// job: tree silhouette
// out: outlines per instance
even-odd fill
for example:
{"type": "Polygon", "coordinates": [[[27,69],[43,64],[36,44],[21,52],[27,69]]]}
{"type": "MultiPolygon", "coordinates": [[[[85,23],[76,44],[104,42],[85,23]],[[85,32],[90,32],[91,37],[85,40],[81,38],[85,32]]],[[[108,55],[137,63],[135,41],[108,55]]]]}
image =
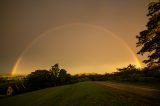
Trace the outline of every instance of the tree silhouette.
{"type": "Polygon", "coordinates": [[[67,71],[65,69],[61,69],[59,73],[58,80],[59,84],[62,84],[60,85],[65,84],[67,83],[68,74],[67,76],[67,71]]]}
{"type": "Polygon", "coordinates": [[[142,55],[147,52],[148,54],[149,52],[148,57],[148,59],[143,61],[145,63],[149,66],[158,65],[160,65],[160,0],[156,1],[158,2],[151,2],[148,7],[148,12],[147,16],[149,19],[149,20],[146,26],[147,28],[146,30],[139,32],[141,33],[137,36],[136,36],[138,40],[137,45],[137,46],[141,46],[142,47],[140,51],[137,53],[142,55]]]}
{"type": "Polygon", "coordinates": [[[55,64],[53,67],[52,65],[50,70],[37,70],[34,72],[33,72],[27,76],[25,82],[26,80],[27,85],[32,89],[39,89],[48,87],[53,86],[62,85],[71,83],[72,78],[70,77],[73,77],[69,74],[67,72],[65,69],[60,69],[58,64],[55,64]]]}
{"type": "Polygon", "coordinates": [[[118,68],[116,69],[120,72],[130,72],[128,73],[135,71],[137,71],[138,70],[135,65],[130,64],[126,67],[122,68],[118,68]]]}
{"type": "Polygon", "coordinates": [[[58,77],[60,69],[58,64],[53,65],[55,66],[51,66],[51,69],[49,70],[51,73],[52,79],[52,83],[56,86],[58,82],[56,81],[58,81],[58,77]]]}
{"type": "Polygon", "coordinates": [[[60,64],[55,64],[53,67],[52,65],[50,71],[53,75],[54,76],[57,78],[60,70],[59,65],[60,64]]]}
{"type": "Polygon", "coordinates": [[[31,88],[35,89],[39,88],[38,89],[47,87],[51,86],[52,82],[52,78],[50,72],[47,70],[35,70],[37,71],[33,72],[27,76],[27,81],[28,83],[31,88]]]}

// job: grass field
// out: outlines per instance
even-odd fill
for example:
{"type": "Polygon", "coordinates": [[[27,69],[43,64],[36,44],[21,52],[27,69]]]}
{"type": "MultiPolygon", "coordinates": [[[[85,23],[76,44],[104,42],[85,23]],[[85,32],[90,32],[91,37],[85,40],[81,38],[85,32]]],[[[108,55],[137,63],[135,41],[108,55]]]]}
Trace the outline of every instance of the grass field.
{"type": "Polygon", "coordinates": [[[41,90],[26,93],[10,97],[5,97],[7,98],[0,99],[0,106],[137,106],[156,106],[160,105],[160,100],[159,95],[160,91],[158,89],[150,87],[125,84],[113,82],[80,82],[82,83],[78,83],[70,85],[48,88],[41,90]]]}

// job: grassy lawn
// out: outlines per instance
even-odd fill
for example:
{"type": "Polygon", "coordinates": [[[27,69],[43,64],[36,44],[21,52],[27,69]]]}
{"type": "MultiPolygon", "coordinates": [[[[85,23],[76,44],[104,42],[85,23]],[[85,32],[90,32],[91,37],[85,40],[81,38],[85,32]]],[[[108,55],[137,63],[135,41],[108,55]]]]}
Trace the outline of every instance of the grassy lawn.
{"type": "MultiPolygon", "coordinates": [[[[127,88],[127,85],[123,86],[124,85],[118,85],[118,87],[122,87],[123,89],[118,89],[111,86],[113,85],[114,86],[115,83],[108,86],[106,86],[107,84],[106,82],[100,83],[102,82],[82,82],[80,83],[56,87],[48,88],[41,90],[26,93],[14,96],[1,99],[0,100],[0,106],[118,106],[145,106],[143,105],[152,106],[156,106],[160,105],[159,100],[160,102],[159,95],[157,94],[150,95],[148,96],[142,95],[138,93],[132,93],[132,88],[133,87],[129,87],[129,91],[124,89],[128,89],[127,88]]],[[[137,89],[133,88],[133,92],[136,92],[137,89]]],[[[145,94],[147,91],[144,90],[145,94]]],[[[143,92],[143,90],[140,91],[143,92]]],[[[152,93],[149,91],[148,91],[148,92],[152,93]]]]}

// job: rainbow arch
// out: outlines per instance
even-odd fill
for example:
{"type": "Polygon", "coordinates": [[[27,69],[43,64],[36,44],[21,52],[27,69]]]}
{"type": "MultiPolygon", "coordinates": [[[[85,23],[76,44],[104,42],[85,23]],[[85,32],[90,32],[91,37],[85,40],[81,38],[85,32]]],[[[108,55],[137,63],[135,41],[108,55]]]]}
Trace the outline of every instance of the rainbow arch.
{"type": "Polygon", "coordinates": [[[109,32],[111,36],[112,36],[118,40],[127,48],[134,58],[134,59],[136,62],[138,66],[138,67],[142,67],[142,66],[138,58],[133,51],[125,42],[126,41],[124,41],[117,36],[112,32],[108,30],[103,27],[95,25],[82,23],[75,23],[71,24],[65,24],[57,27],[51,28],[45,32],[41,34],[36,38],[29,44],[25,47],[27,48],[25,48],[17,59],[11,71],[11,75],[13,75],[16,71],[17,68],[19,64],[22,59],[23,55],[29,50],[29,48],[39,40],[45,36],[48,35],[46,34],[52,31],[61,30],[59,29],[63,28],[76,25],[83,25],[96,28],[99,28],[105,31],[105,32],[109,32]]]}

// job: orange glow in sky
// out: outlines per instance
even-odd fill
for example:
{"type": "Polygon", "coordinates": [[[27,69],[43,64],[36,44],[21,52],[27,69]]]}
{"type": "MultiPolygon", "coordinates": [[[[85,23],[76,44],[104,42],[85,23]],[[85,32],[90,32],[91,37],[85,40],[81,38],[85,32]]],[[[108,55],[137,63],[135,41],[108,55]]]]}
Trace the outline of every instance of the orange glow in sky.
{"type": "Polygon", "coordinates": [[[53,65],[58,62],[61,65],[68,70],[71,74],[82,73],[103,73],[116,71],[116,68],[120,67],[124,67],[131,63],[137,65],[138,67],[142,67],[141,66],[139,61],[133,52],[127,45],[125,42],[109,31],[101,27],[96,26],[87,24],[68,24],[70,25],[66,25],[51,29],[43,34],[42,34],[37,38],[27,47],[18,60],[13,69],[12,74],[27,74],[37,69],[47,69],[52,65],[53,65]]]}
{"type": "Polygon", "coordinates": [[[1,27],[1,35],[0,43],[1,47],[0,58],[0,74],[26,74],[37,69],[48,69],[56,63],[60,64],[61,68],[65,68],[66,70],[72,74],[79,73],[86,73],[90,72],[97,73],[111,72],[116,71],[116,68],[127,66],[129,64],[134,64],[138,66],[145,66],[142,62],[146,56],[142,56],[135,54],[140,50],[136,46],[137,39],[136,38],[140,31],[144,30],[147,22],[147,7],[150,0],[74,0],[28,0],[18,0],[14,1],[0,0],[0,12],[2,17],[0,17],[1,27]]]}

